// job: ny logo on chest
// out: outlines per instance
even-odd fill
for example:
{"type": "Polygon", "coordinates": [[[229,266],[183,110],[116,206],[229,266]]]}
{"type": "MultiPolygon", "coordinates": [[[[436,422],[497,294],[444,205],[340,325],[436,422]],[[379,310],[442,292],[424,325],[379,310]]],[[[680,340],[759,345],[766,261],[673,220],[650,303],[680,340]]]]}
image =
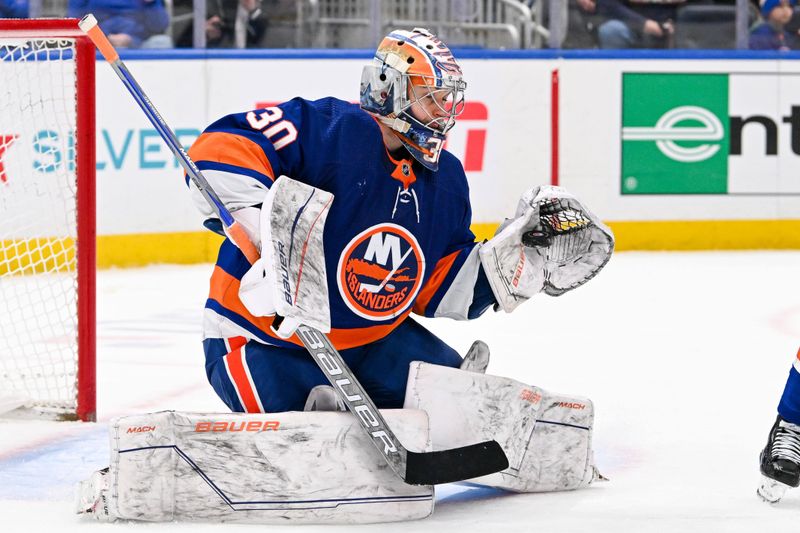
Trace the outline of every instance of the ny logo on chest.
{"type": "Polygon", "coordinates": [[[404,227],[391,223],[378,223],[357,234],[345,247],[339,259],[337,270],[337,284],[344,303],[358,316],[373,321],[389,320],[397,317],[409,309],[421,287],[425,264],[424,254],[415,236],[404,227]]]}

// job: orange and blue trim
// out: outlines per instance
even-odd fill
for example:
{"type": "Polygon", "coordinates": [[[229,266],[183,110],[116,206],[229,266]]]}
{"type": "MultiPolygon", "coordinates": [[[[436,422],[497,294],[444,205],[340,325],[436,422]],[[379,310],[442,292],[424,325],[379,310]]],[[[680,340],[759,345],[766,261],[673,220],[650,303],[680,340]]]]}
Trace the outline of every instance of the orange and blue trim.
{"type": "Polygon", "coordinates": [[[264,413],[263,405],[257,391],[246,357],[246,345],[241,344],[223,358],[228,377],[232,383],[244,412],[249,413],[264,413]]]}

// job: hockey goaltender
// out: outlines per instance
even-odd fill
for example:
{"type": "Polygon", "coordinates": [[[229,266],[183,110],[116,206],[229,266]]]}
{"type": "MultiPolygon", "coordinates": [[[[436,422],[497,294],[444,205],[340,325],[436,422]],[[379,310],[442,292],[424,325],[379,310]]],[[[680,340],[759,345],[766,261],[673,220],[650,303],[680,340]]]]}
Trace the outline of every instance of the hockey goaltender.
{"type": "Polygon", "coordinates": [[[478,244],[470,230],[471,210],[466,176],[460,162],[442,147],[463,108],[466,85],[459,65],[446,45],[425,29],[395,30],[382,40],[372,62],[363,68],[359,105],[331,98],[313,101],[297,98],[273,107],[226,116],[211,124],[188,151],[197,166],[185,165],[190,192],[205,217],[205,226],[229,237],[221,245],[204,314],[204,352],[209,383],[233,413],[213,414],[168,411],[114,419],[110,427],[111,463],[78,487],[78,511],[101,520],[340,523],[366,523],[421,519],[433,513],[435,484],[464,479],[521,493],[578,489],[599,478],[592,456],[593,403],[588,399],[557,394],[510,379],[485,374],[490,350],[478,340],[464,358],[408,316],[412,313],[463,320],[476,318],[489,308],[510,312],[536,294],[560,295],[592,279],[608,261],[615,245],[610,230],[578,200],[560,187],[540,186],[523,193],[514,216],[503,223],[491,240],[478,244]],[[230,229],[239,224],[257,251],[254,255],[230,229]],[[209,190],[220,203],[209,202],[209,190]]]}

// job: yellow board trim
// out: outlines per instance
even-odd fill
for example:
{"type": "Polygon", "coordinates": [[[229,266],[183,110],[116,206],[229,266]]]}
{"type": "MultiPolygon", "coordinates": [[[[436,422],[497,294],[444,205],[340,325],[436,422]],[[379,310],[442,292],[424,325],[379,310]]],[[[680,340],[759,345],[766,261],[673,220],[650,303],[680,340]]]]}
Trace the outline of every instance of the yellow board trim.
{"type": "Polygon", "coordinates": [[[475,239],[478,243],[492,238],[499,224],[495,223],[476,223],[471,225],[471,230],[475,235],[475,239]]]}
{"type": "Polygon", "coordinates": [[[616,237],[616,250],[661,250],[684,251],[713,250],[779,250],[800,249],[800,220],[715,220],[711,221],[644,221],[614,222],[608,223],[616,237]]]}
{"type": "Polygon", "coordinates": [[[223,240],[221,236],[209,231],[198,232],[122,235],[111,235],[99,236],[97,240],[97,268],[142,266],[155,263],[185,264],[204,263],[212,263],[216,261],[218,250],[223,240]]]}
{"type": "MultiPolygon", "coordinates": [[[[800,250],[800,220],[716,220],[712,221],[621,221],[608,223],[616,236],[616,251],[651,250],[681,251],[704,250],[746,250],[751,249],[800,250]]],[[[120,235],[104,235],[97,238],[97,268],[142,266],[155,263],[187,264],[215,262],[222,237],[208,231],[193,232],[120,235]]],[[[54,270],[63,271],[74,268],[74,254],[71,239],[32,239],[25,241],[0,241],[0,275],[11,272],[24,274],[54,270]]],[[[498,223],[476,223],[471,226],[478,242],[493,237],[498,223]]]]}
{"type": "MultiPolygon", "coordinates": [[[[711,250],[800,250],[800,220],[714,220],[712,221],[627,221],[607,222],[615,236],[617,251],[688,251],[711,250]]],[[[474,224],[472,228],[477,240],[491,238],[498,224],[474,224]]]]}

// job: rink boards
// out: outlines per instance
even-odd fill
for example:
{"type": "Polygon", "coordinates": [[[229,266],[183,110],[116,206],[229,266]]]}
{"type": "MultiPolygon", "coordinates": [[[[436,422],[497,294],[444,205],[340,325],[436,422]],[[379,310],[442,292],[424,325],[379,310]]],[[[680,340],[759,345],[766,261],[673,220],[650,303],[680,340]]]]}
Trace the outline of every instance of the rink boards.
{"type": "MultiPolygon", "coordinates": [[[[619,249],[799,248],[800,242],[800,68],[793,55],[756,55],[744,52],[669,55],[577,53],[562,58],[546,52],[489,52],[470,50],[459,53],[468,85],[466,109],[447,146],[464,164],[472,191],[474,229],[479,238],[490,237],[497,223],[513,212],[520,193],[533,185],[556,181],[587,202],[617,232],[619,249]]],[[[191,204],[178,165],[110,69],[99,64],[97,75],[97,151],[99,259],[101,266],[213,260],[216,238],[202,232],[201,219],[191,204]]],[[[134,54],[122,58],[186,147],[207,124],[228,113],[269,106],[296,96],[312,99],[329,96],[356,101],[361,68],[371,55],[364,51],[288,51],[134,54]]]]}

